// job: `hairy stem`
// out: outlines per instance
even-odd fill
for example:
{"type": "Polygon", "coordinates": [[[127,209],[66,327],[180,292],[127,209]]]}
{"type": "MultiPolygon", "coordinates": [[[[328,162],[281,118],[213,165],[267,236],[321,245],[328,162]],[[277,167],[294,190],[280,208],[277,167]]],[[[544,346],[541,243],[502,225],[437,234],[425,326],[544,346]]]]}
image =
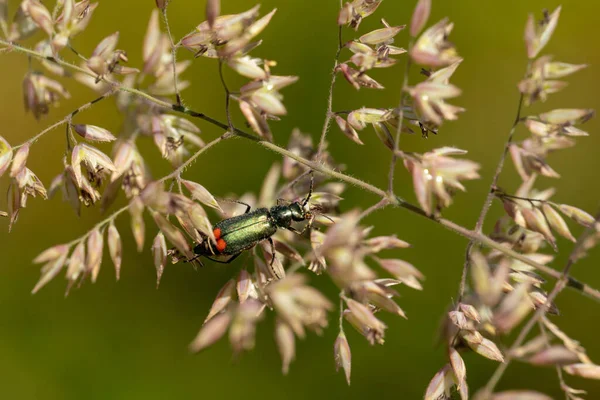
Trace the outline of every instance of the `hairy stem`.
{"type": "MultiPolygon", "coordinates": [[[[338,28],[338,45],[335,57],[334,66],[331,73],[332,76],[328,95],[326,115],[322,130],[318,147],[315,159],[320,160],[323,151],[325,147],[327,133],[329,129],[333,115],[332,107],[333,103],[333,93],[337,76],[337,66],[338,68],[340,54],[343,47],[342,38],[342,28],[341,24],[338,28]]],[[[340,10],[342,7],[342,1],[340,1],[340,10]]]]}
{"type": "Polygon", "coordinates": [[[180,93],[178,86],[177,67],[177,47],[174,42],[168,20],[167,13],[168,6],[170,2],[168,2],[162,10],[162,14],[167,34],[171,48],[172,67],[173,73],[173,80],[174,88],[176,96],[176,101],[177,105],[182,105],[182,101],[180,93]]]}
{"type": "Polygon", "coordinates": [[[224,78],[223,69],[223,63],[221,59],[219,59],[218,68],[220,80],[226,95],[225,100],[225,106],[226,116],[230,132],[233,131],[234,127],[232,121],[230,111],[230,103],[231,93],[228,87],[224,78]]]}
{"type": "Polygon", "coordinates": [[[21,144],[13,147],[13,149],[17,149],[21,147],[26,144],[32,145],[34,143],[47,133],[59,127],[64,124],[71,122],[73,117],[80,112],[85,110],[89,108],[93,105],[110,96],[115,93],[113,91],[109,91],[103,95],[79,107],[60,120],[40,132],[31,138],[21,144]]]}
{"type": "Polygon", "coordinates": [[[390,164],[388,179],[388,193],[392,194],[394,191],[394,178],[397,161],[400,153],[400,142],[402,126],[404,121],[405,93],[408,86],[409,73],[411,65],[410,50],[412,46],[413,39],[409,42],[407,58],[403,80],[400,92],[398,123],[394,143],[394,150],[390,164]]]}
{"type": "Polygon", "coordinates": [[[66,244],[69,248],[70,247],[79,243],[86,239],[91,233],[97,229],[99,229],[113,221],[121,214],[128,210],[130,206],[129,204],[108,215],[108,217],[96,224],[96,225],[83,235],[72,241],[66,244]]]}
{"type": "MultiPolygon", "coordinates": [[[[565,391],[565,396],[566,400],[569,400],[570,398],[568,394],[565,390],[567,387],[561,367],[557,364],[555,368],[561,389],[561,390],[565,391]]],[[[546,348],[551,348],[550,338],[547,332],[548,331],[541,320],[537,324],[542,336],[544,339],[546,348]]]]}
{"type": "MultiPolygon", "coordinates": [[[[477,233],[481,233],[485,220],[495,196],[498,181],[504,165],[509,148],[513,140],[514,134],[520,121],[524,98],[524,94],[522,92],[519,98],[517,112],[514,120],[509,132],[507,140],[504,146],[503,152],[497,166],[487,195],[483,205],[474,230],[477,233]]],[[[465,259],[462,271],[457,305],[461,301],[465,293],[467,277],[470,263],[470,256],[474,243],[472,239],[468,244],[466,250],[465,259]]],[[[526,69],[528,74],[530,68],[530,62],[526,69]]]]}

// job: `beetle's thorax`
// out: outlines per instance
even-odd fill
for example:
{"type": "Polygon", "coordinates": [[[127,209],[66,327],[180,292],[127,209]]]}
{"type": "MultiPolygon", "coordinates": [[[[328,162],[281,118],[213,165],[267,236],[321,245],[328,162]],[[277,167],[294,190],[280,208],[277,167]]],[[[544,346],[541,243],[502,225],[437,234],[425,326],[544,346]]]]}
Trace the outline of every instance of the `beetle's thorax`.
{"type": "Polygon", "coordinates": [[[269,211],[270,216],[277,227],[284,228],[290,228],[292,221],[301,221],[305,220],[305,214],[302,207],[299,203],[293,203],[289,205],[279,205],[272,207],[269,211]]]}

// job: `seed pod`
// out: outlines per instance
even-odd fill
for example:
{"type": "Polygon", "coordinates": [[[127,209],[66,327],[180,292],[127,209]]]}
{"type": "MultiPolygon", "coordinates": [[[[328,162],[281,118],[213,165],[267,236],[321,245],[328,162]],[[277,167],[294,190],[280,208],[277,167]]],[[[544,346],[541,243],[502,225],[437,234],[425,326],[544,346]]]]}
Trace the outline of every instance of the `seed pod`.
{"type": "Polygon", "coordinates": [[[336,367],[336,371],[339,371],[339,367],[343,368],[348,385],[350,385],[351,371],[351,352],[349,344],[345,335],[343,331],[340,331],[335,341],[334,346],[334,356],[336,367]]]}
{"type": "Polygon", "coordinates": [[[191,192],[192,198],[199,201],[204,204],[208,206],[216,209],[223,213],[223,211],[214,197],[205,187],[195,182],[187,180],[182,180],[183,185],[191,192]]]}
{"type": "Polygon", "coordinates": [[[73,252],[70,257],[66,278],[73,284],[81,275],[85,270],[85,244],[82,240],[75,248],[73,252]]]}
{"type": "Polygon", "coordinates": [[[154,260],[154,264],[156,269],[157,275],[157,282],[156,284],[158,288],[166,264],[167,256],[167,248],[165,239],[163,233],[159,232],[156,236],[153,242],[152,249],[154,260]]]}
{"type": "Polygon", "coordinates": [[[204,322],[205,324],[214,317],[218,314],[222,312],[230,303],[235,293],[235,288],[236,284],[234,280],[230,279],[221,289],[218,293],[214,301],[204,322]]]}
{"type": "Polygon", "coordinates": [[[414,38],[418,35],[425,25],[429,17],[431,9],[431,0],[419,0],[412,15],[410,26],[410,36],[414,38]]]}
{"type": "Polygon", "coordinates": [[[109,226],[107,235],[109,252],[113,263],[115,268],[116,280],[119,280],[120,276],[120,272],[122,260],[122,244],[119,232],[115,226],[112,220],[109,226]]]}
{"type": "Polygon", "coordinates": [[[553,207],[546,203],[543,203],[542,210],[550,226],[553,229],[562,236],[572,241],[572,242],[576,242],[576,240],[570,231],[565,221],[560,215],[553,207]]]}
{"type": "Polygon", "coordinates": [[[486,338],[483,338],[480,344],[475,345],[467,341],[469,347],[479,354],[486,358],[500,362],[504,362],[504,358],[502,354],[494,342],[486,338]]]}
{"type": "Polygon", "coordinates": [[[564,204],[560,204],[558,207],[563,214],[580,224],[587,227],[591,227],[596,219],[588,213],[578,208],[568,205],[564,204]]]}
{"type": "Polygon", "coordinates": [[[131,216],[131,227],[135,241],[136,241],[137,247],[138,252],[141,252],[143,248],[145,236],[145,225],[143,217],[144,205],[141,199],[137,196],[132,199],[129,209],[131,216]]]}
{"type": "Polygon", "coordinates": [[[284,322],[279,317],[276,321],[275,332],[275,337],[282,360],[282,374],[287,375],[289,371],[289,366],[295,357],[295,337],[292,329],[284,322]]]}
{"type": "Polygon", "coordinates": [[[97,126],[91,125],[76,124],[72,126],[75,132],[84,138],[92,141],[103,142],[111,142],[117,139],[109,131],[103,128],[97,126]]]}
{"type": "Polygon", "coordinates": [[[207,0],[206,9],[206,17],[210,28],[213,28],[216,18],[219,16],[220,12],[220,0],[207,0]]]}
{"type": "Polygon", "coordinates": [[[196,337],[189,346],[191,352],[197,352],[205,348],[210,346],[220,339],[225,333],[231,321],[231,316],[227,313],[217,316],[203,325],[196,337]]]}
{"type": "Polygon", "coordinates": [[[401,25],[403,26],[389,27],[375,30],[361,36],[359,39],[360,42],[365,44],[372,45],[387,43],[402,30],[405,28],[405,25],[401,25]]]}
{"type": "Polygon", "coordinates": [[[574,364],[568,365],[562,368],[567,372],[572,375],[580,376],[584,378],[591,379],[600,380],[600,365],[581,363],[574,364]]]}
{"type": "Polygon", "coordinates": [[[11,167],[10,174],[11,177],[14,178],[24,169],[28,158],[30,146],[29,143],[26,143],[16,151],[13,160],[11,167]]]}
{"type": "Polygon", "coordinates": [[[7,170],[12,158],[12,149],[10,145],[4,138],[0,136],[0,178],[6,170],[7,170]]]}
{"type": "Polygon", "coordinates": [[[99,272],[102,261],[103,248],[104,244],[103,239],[103,233],[98,229],[94,229],[88,237],[87,242],[86,272],[91,273],[91,279],[92,283],[95,283],[99,272]]]}

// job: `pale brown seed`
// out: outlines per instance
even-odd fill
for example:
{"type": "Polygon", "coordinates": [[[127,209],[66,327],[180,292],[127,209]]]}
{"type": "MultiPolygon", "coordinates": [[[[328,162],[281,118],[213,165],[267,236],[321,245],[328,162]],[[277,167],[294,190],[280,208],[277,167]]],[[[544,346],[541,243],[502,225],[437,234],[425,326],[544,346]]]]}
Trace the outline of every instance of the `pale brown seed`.
{"type": "Polygon", "coordinates": [[[420,32],[426,24],[430,14],[431,8],[431,0],[419,0],[416,6],[411,18],[410,29],[410,37],[416,37],[420,32]]]}
{"type": "Polygon", "coordinates": [[[289,371],[289,366],[295,357],[295,338],[293,330],[285,322],[278,318],[276,321],[275,330],[275,337],[282,361],[282,374],[287,375],[289,371]]]}
{"type": "Polygon", "coordinates": [[[192,195],[192,198],[199,201],[204,204],[208,206],[216,209],[222,212],[222,210],[220,206],[212,194],[203,186],[195,182],[190,181],[186,180],[182,180],[183,185],[189,190],[192,195]]]}
{"type": "Polygon", "coordinates": [[[158,289],[160,283],[164,269],[166,265],[167,257],[167,248],[165,238],[162,232],[159,232],[156,236],[153,242],[152,249],[154,264],[156,269],[157,277],[156,285],[158,289]]]}
{"type": "Polygon", "coordinates": [[[68,255],[68,251],[66,251],[55,259],[50,261],[42,267],[41,272],[41,276],[32,291],[32,295],[36,293],[59,273],[65,264],[68,255]]]}
{"type": "Polygon", "coordinates": [[[12,149],[9,143],[0,135],[0,178],[8,168],[12,159],[12,149]]]}
{"type": "Polygon", "coordinates": [[[189,346],[190,351],[194,352],[198,352],[210,346],[220,339],[225,333],[231,321],[231,316],[227,313],[223,313],[205,323],[197,335],[189,346]]]}
{"type": "Polygon", "coordinates": [[[600,380],[600,366],[598,365],[582,363],[573,364],[562,367],[568,374],[579,376],[587,379],[591,379],[600,380]]]}
{"type": "Polygon", "coordinates": [[[348,385],[350,385],[351,377],[351,352],[349,344],[346,336],[343,331],[340,331],[335,341],[334,346],[334,356],[336,367],[336,371],[339,371],[340,367],[343,368],[345,374],[346,380],[348,385]]]}
{"type": "Polygon", "coordinates": [[[567,364],[576,363],[580,361],[577,354],[563,346],[559,345],[555,345],[546,348],[538,352],[527,359],[528,362],[535,365],[563,365],[567,364]]]}
{"type": "Polygon", "coordinates": [[[495,343],[490,340],[486,338],[483,338],[481,344],[473,344],[468,342],[469,346],[476,352],[481,355],[489,359],[500,362],[504,362],[504,358],[501,352],[498,348],[495,343]]]}
{"type": "Polygon", "coordinates": [[[33,261],[35,263],[44,263],[55,260],[65,254],[69,250],[68,246],[64,244],[60,244],[52,247],[45,250],[36,257],[33,261]]]}
{"type": "Polygon", "coordinates": [[[143,217],[144,205],[142,201],[139,196],[135,196],[131,201],[129,209],[131,216],[131,227],[133,234],[137,247],[138,252],[141,252],[143,248],[145,236],[145,225],[143,217]]]}
{"type": "Polygon", "coordinates": [[[97,228],[92,231],[88,237],[87,242],[87,250],[86,267],[86,271],[91,274],[91,279],[92,283],[95,283],[99,272],[102,261],[103,247],[104,246],[103,233],[97,228]]]}
{"type": "Polygon", "coordinates": [[[542,393],[526,390],[511,390],[509,391],[505,391],[493,394],[489,400],[553,400],[552,398],[542,393]]]}
{"type": "Polygon", "coordinates": [[[220,0],[207,0],[206,7],[206,17],[210,28],[213,28],[216,18],[219,16],[220,12],[220,0]]]}
{"type": "Polygon", "coordinates": [[[572,242],[576,242],[575,237],[571,233],[565,221],[555,209],[547,203],[542,204],[542,210],[550,226],[553,229],[562,236],[572,241],[572,242]]]}
{"type": "Polygon", "coordinates": [[[253,288],[254,284],[253,284],[251,275],[243,268],[238,275],[236,285],[238,300],[240,303],[244,303],[248,298],[253,288]]]}
{"type": "Polygon", "coordinates": [[[115,268],[116,279],[119,280],[122,260],[122,244],[119,232],[115,226],[112,220],[108,228],[107,236],[109,252],[113,263],[115,268]]]}
{"type": "Polygon", "coordinates": [[[72,126],[74,131],[82,137],[89,140],[93,141],[102,142],[111,142],[117,139],[109,131],[103,128],[93,125],[76,124],[72,126]]]}
{"type": "Polygon", "coordinates": [[[466,366],[462,358],[459,353],[454,347],[450,347],[448,351],[449,351],[449,359],[457,381],[457,385],[459,389],[464,385],[466,385],[466,366]]]}
{"type": "Polygon", "coordinates": [[[10,171],[10,177],[14,178],[21,173],[25,167],[28,158],[30,146],[29,143],[26,143],[15,152],[10,171]]]}
{"type": "Polygon", "coordinates": [[[82,240],[75,248],[69,259],[66,277],[73,284],[81,275],[85,270],[85,244],[82,240]]]}
{"type": "Polygon", "coordinates": [[[183,233],[176,227],[166,218],[162,215],[155,211],[151,211],[152,216],[155,222],[168,241],[178,249],[183,255],[189,259],[193,258],[193,254],[191,251],[190,246],[183,233]]]}
{"type": "Polygon", "coordinates": [[[453,372],[450,364],[446,364],[445,366],[436,373],[430,382],[425,393],[424,400],[437,400],[449,397],[451,388],[454,386],[453,376],[453,372]]]}
{"type": "Polygon", "coordinates": [[[465,316],[474,321],[480,323],[481,319],[480,315],[476,308],[470,304],[460,303],[459,306],[460,310],[465,314],[465,316]]]}
{"type": "Polygon", "coordinates": [[[230,303],[235,293],[236,282],[231,278],[221,289],[217,295],[214,301],[204,322],[205,323],[212,319],[216,315],[222,312],[230,303]]]}
{"type": "Polygon", "coordinates": [[[595,220],[593,216],[586,212],[576,207],[564,204],[559,204],[559,209],[563,214],[572,219],[578,223],[584,226],[588,227],[592,226],[595,220]]]}

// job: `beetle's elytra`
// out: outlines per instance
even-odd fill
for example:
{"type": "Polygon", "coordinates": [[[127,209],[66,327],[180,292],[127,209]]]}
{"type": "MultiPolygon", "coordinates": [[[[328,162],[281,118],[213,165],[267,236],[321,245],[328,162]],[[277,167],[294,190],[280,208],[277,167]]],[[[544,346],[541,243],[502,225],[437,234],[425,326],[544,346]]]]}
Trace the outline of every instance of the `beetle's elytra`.
{"type": "MultiPolygon", "coordinates": [[[[214,227],[213,231],[216,241],[216,246],[207,239],[193,248],[196,256],[203,256],[217,262],[229,263],[239,256],[243,251],[250,249],[263,240],[269,240],[273,248],[273,242],[271,238],[278,229],[287,229],[296,233],[301,234],[310,227],[314,215],[306,209],[312,193],[312,181],[308,196],[301,202],[296,201],[286,205],[277,205],[270,208],[260,208],[250,212],[250,206],[242,202],[247,207],[244,214],[220,221],[214,227]],[[309,221],[301,232],[292,227],[292,222],[309,221]],[[212,257],[226,255],[232,256],[224,262],[212,257]]],[[[272,251],[274,258],[276,252],[272,251]]]]}

